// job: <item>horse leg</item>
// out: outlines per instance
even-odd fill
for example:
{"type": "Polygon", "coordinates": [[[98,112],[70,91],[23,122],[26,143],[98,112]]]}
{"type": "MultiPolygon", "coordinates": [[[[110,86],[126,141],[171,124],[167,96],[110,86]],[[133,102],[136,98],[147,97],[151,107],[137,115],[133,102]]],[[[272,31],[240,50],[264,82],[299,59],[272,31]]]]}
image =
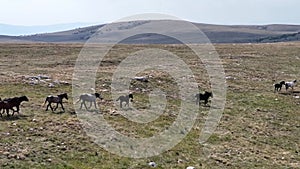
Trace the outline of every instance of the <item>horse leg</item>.
{"type": "MultiPolygon", "coordinates": [[[[14,115],[15,112],[18,112],[13,109],[13,108],[10,109],[13,111],[12,116],[14,115]]],[[[19,113],[19,112],[18,113],[19,113]]]]}
{"type": "Polygon", "coordinates": [[[89,110],[92,106],[92,100],[90,103],[89,110]]]}
{"type": "Polygon", "coordinates": [[[84,105],[86,110],[90,109],[88,108],[87,107],[85,101],[83,101],[83,105],[84,105]]]}
{"type": "Polygon", "coordinates": [[[56,108],[55,106],[54,110],[55,112],[58,107],[59,103],[57,103],[56,108]]]}
{"type": "Polygon", "coordinates": [[[9,109],[6,109],[7,116],[11,116],[9,114],[9,109]]]}
{"type": "Polygon", "coordinates": [[[120,99],[120,108],[122,108],[122,101],[120,99]]]}
{"type": "Polygon", "coordinates": [[[17,112],[19,115],[19,109],[20,111],[19,105],[15,107],[17,107],[16,113],[17,112]]]}
{"type": "Polygon", "coordinates": [[[64,107],[63,106],[62,102],[60,102],[61,108],[62,106],[63,111],[65,111],[64,107]]]}
{"type": "Polygon", "coordinates": [[[208,99],[209,98],[205,99],[205,106],[208,102],[208,99]]]}
{"type": "Polygon", "coordinates": [[[47,111],[48,110],[48,106],[50,106],[52,112],[53,112],[53,108],[50,102],[47,107],[47,111]]]}
{"type": "Polygon", "coordinates": [[[82,108],[83,102],[81,102],[80,111],[82,108]]]}
{"type": "Polygon", "coordinates": [[[49,106],[49,102],[46,107],[46,110],[44,111],[48,111],[49,106]]]}
{"type": "Polygon", "coordinates": [[[95,109],[97,109],[96,102],[94,99],[94,103],[95,109]]]}

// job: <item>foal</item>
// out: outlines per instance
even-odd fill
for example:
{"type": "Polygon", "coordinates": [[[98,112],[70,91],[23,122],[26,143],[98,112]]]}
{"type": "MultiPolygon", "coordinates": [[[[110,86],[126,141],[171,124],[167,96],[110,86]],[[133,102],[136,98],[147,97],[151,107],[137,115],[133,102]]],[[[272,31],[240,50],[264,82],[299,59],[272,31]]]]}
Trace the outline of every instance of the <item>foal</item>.
{"type": "Polygon", "coordinates": [[[56,110],[58,108],[58,104],[60,104],[62,109],[63,109],[64,112],[64,106],[63,108],[62,100],[65,98],[67,101],[68,99],[67,93],[64,93],[56,96],[51,96],[53,95],[48,96],[45,100],[44,105],[45,105],[47,101],[48,103],[48,104],[46,108],[46,111],[48,111],[48,107],[50,106],[50,107],[52,111],[52,112],[56,110]],[[55,107],[53,111],[53,106],[52,108],[51,103],[57,103],[56,107],[55,107]]]}
{"type": "Polygon", "coordinates": [[[200,101],[203,100],[204,100],[205,106],[208,102],[209,97],[213,97],[213,96],[212,92],[207,92],[206,90],[204,94],[199,93],[195,95],[195,96],[197,100],[196,99],[196,104],[199,104],[200,106],[200,101]]]}
{"type": "Polygon", "coordinates": [[[8,117],[9,115],[9,110],[10,108],[13,112],[15,110],[9,105],[7,101],[0,101],[0,112],[1,118],[2,116],[2,115],[5,111],[5,109],[8,117]],[[1,111],[3,108],[3,112],[1,112],[1,111]]]}
{"type": "Polygon", "coordinates": [[[99,98],[101,100],[103,99],[99,93],[95,93],[93,94],[84,94],[80,95],[79,99],[76,103],[80,101],[81,101],[81,103],[80,110],[81,110],[83,105],[85,106],[86,110],[90,109],[92,105],[93,102],[96,110],[97,109],[96,102],[96,98],[99,98]],[[90,102],[90,106],[88,109],[85,103],[85,101],[90,102]]]}
{"type": "Polygon", "coordinates": [[[130,94],[125,96],[121,96],[115,101],[119,101],[120,99],[120,108],[122,108],[122,103],[125,102],[125,107],[127,105],[129,108],[129,100],[131,99],[132,102],[133,100],[133,94],[130,94]]]}
{"type": "Polygon", "coordinates": [[[277,92],[281,91],[282,85],[285,85],[285,81],[282,81],[279,83],[274,84],[274,94],[277,90],[277,92]]]}

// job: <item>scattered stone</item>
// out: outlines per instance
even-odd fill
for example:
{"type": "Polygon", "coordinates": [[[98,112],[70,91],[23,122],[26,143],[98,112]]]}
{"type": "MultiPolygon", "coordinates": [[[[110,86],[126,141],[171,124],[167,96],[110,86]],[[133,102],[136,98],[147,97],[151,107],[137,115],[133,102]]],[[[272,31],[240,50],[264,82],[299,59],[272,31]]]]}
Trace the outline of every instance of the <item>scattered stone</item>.
{"type": "Polygon", "coordinates": [[[158,165],[154,162],[152,161],[147,164],[152,167],[156,167],[158,165]]]}
{"type": "Polygon", "coordinates": [[[144,76],[140,77],[134,77],[133,79],[138,81],[145,82],[149,82],[147,77],[142,77],[144,76]]]}
{"type": "Polygon", "coordinates": [[[3,152],[3,155],[8,157],[10,154],[9,152],[3,152]]]}
{"type": "Polygon", "coordinates": [[[189,166],[185,169],[195,169],[195,167],[191,166],[189,166]]]}
{"type": "Polygon", "coordinates": [[[50,79],[50,77],[45,75],[38,75],[37,78],[41,80],[42,79],[50,79]]]}
{"type": "Polygon", "coordinates": [[[21,154],[18,154],[16,158],[16,159],[20,160],[24,160],[25,159],[25,155],[21,154]]]}
{"type": "Polygon", "coordinates": [[[56,86],[52,83],[49,83],[48,87],[52,88],[56,86]]]}
{"type": "Polygon", "coordinates": [[[181,159],[178,159],[177,162],[179,164],[183,163],[185,161],[181,159]]]}

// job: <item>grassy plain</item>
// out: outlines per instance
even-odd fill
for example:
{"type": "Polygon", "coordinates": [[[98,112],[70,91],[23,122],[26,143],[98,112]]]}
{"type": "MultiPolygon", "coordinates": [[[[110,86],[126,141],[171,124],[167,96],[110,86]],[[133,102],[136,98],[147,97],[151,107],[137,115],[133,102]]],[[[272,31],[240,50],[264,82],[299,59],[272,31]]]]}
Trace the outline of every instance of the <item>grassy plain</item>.
{"type": "MultiPolygon", "coordinates": [[[[282,80],[291,81],[300,77],[300,43],[294,43],[258,44],[218,44],[214,46],[222,59],[227,81],[227,95],[225,109],[221,120],[215,132],[205,144],[199,144],[198,139],[209,108],[201,106],[196,124],[186,137],[175,147],[157,156],[144,159],[134,159],[118,156],[106,151],[95,143],[88,137],[76,115],[71,96],[72,88],[71,84],[61,84],[49,89],[47,81],[32,85],[29,76],[46,75],[54,81],[65,81],[71,83],[75,63],[82,46],[81,44],[0,44],[0,98],[27,95],[31,101],[22,103],[21,113],[11,117],[0,117],[0,168],[131,168],[150,168],[147,162],[154,161],[158,164],[157,168],[185,168],[189,166],[200,168],[300,168],[300,100],[292,96],[299,95],[299,87],[294,88],[294,93],[283,90],[279,93],[274,93],[273,84],[282,80]],[[66,111],[46,112],[42,105],[46,96],[63,92],[69,93],[70,98],[65,104],[66,111]]],[[[203,65],[184,45],[119,45],[112,49],[110,53],[104,58],[97,74],[96,91],[103,93],[104,101],[98,101],[101,112],[107,121],[121,133],[133,137],[150,137],[163,130],[176,119],[180,102],[176,94],[178,90],[174,81],[169,75],[163,72],[149,71],[141,72],[141,75],[153,73],[149,83],[133,81],[131,87],[136,96],[133,105],[140,109],[147,109],[149,102],[147,96],[152,89],[157,86],[168,94],[168,105],[162,115],[155,121],[144,125],[131,122],[118,114],[118,109],[114,108],[110,93],[111,76],[118,65],[128,54],[148,47],[164,49],[172,52],[182,58],[191,68],[200,87],[200,91],[210,90],[209,78],[203,65]]]]}

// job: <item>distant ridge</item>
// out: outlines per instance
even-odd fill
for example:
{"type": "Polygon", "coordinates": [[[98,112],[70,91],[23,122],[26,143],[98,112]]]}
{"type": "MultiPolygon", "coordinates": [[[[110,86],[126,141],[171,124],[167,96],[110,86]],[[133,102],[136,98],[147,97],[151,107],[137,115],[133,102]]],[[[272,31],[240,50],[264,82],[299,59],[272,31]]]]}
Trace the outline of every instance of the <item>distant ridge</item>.
{"type": "Polygon", "coordinates": [[[47,33],[56,32],[61,31],[68,30],[81,27],[85,27],[93,25],[94,24],[88,23],[66,23],[64,24],[45,25],[23,26],[21,25],[0,24],[0,33],[1,35],[14,36],[20,36],[36,34],[47,33]]]}
{"type": "MultiPolygon", "coordinates": [[[[265,25],[217,25],[197,23],[192,23],[196,26],[203,31],[212,43],[262,43],[277,42],[296,41],[300,41],[300,25],[285,25],[281,24],[265,25]]],[[[105,25],[98,25],[75,29],[66,31],[50,33],[30,35],[31,36],[0,36],[0,42],[37,42],[60,43],[84,43],[95,33],[102,27],[105,25]]],[[[130,43],[139,44],[175,44],[180,42],[166,36],[155,34],[143,34],[141,35],[133,36],[121,42],[121,43],[132,44],[130,43]]],[[[150,22],[160,22],[158,21],[135,21],[131,22],[126,22],[118,23],[119,29],[114,32],[110,32],[108,38],[114,39],[118,37],[118,33],[122,32],[122,30],[131,29],[150,22]]],[[[194,36],[193,32],[189,32],[183,28],[179,29],[186,32],[178,32],[179,34],[182,33],[188,37],[186,38],[193,38],[194,36]]]]}

